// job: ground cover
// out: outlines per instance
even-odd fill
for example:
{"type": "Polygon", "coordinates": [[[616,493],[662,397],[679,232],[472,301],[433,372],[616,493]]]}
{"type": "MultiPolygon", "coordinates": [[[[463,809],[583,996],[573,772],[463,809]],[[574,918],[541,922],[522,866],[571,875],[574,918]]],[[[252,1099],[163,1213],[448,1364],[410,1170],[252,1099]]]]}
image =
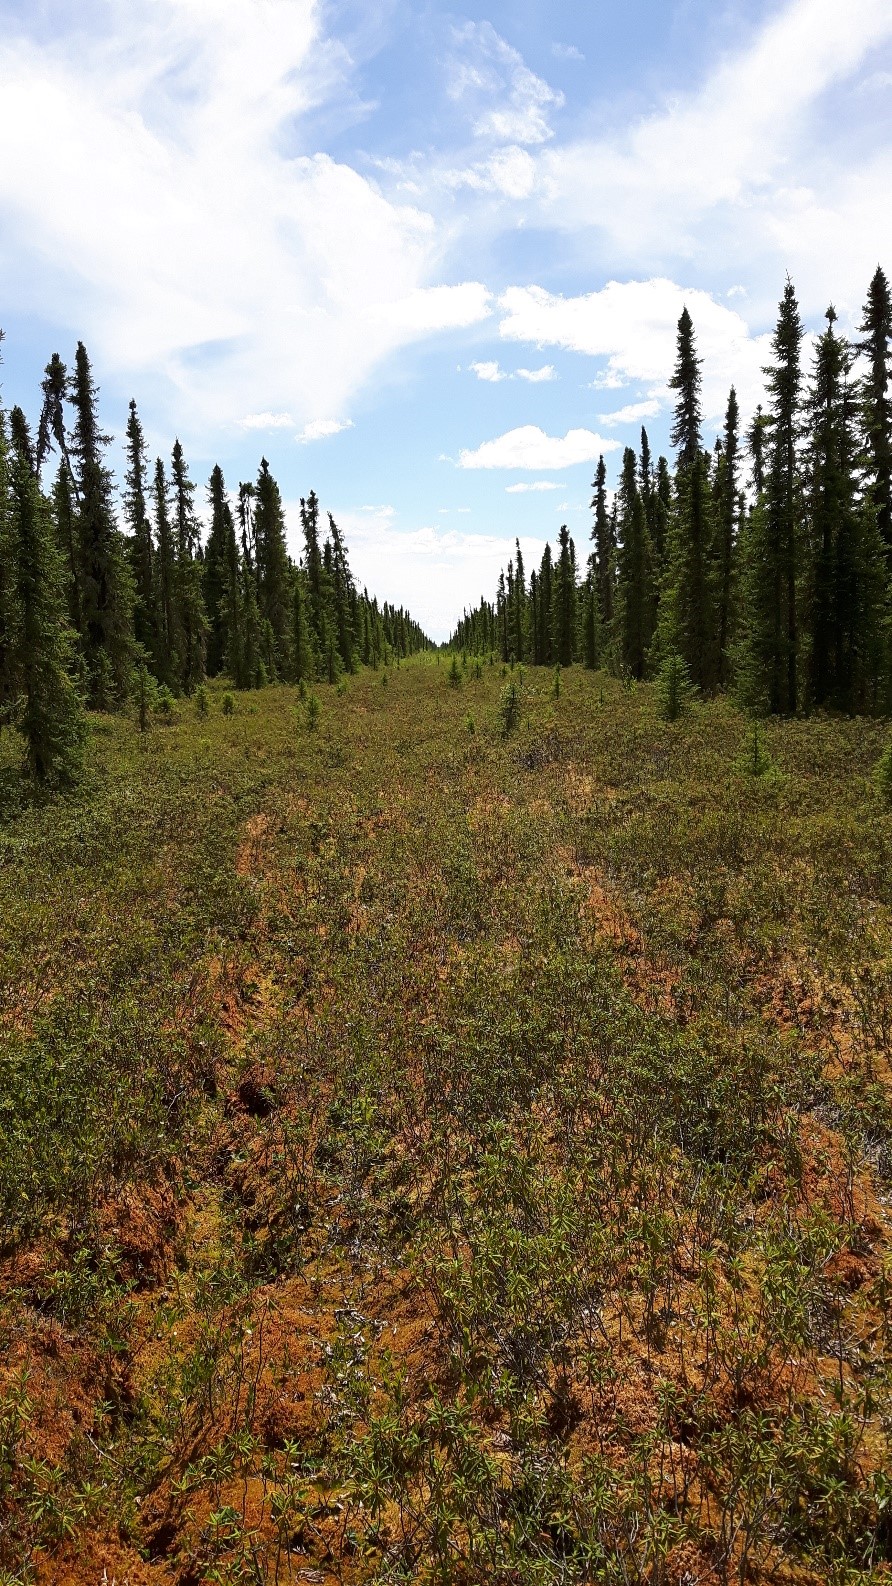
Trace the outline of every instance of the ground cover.
{"type": "Polygon", "coordinates": [[[206,716],[187,701],[143,736],[132,719],[92,718],[88,780],[78,794],[43,806],[26,803],[0,740],[0,1582],[393,1582],[867,1582],[892,1573],[890,1226],[892,1166],[892,815],[872,780],[886,725],[820,717],[753,728],[723,699],[662,721],[654,688],[569,668],[556,694],[549,675],[427,659],[318,689],[318,718],[295,688],[236,695],[232,715],[213,686],[206,716]]]}

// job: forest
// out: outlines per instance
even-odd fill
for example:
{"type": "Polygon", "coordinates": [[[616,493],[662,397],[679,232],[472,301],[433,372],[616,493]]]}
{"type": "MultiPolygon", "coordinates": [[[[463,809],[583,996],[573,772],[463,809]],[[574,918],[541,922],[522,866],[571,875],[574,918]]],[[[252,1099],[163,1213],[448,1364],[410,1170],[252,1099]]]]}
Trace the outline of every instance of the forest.
{"type": "Polygon", "coordinates": [[[342,533],[311,491],[301,503],[302,556],[289,555],[281,495],[267,460],[231,494],[214,468],[204,522],[181,445],[150,464],[138,410],[130,404],[120,507],[87,351],[48,364],[35,422],[13,407],[0,427],[0,1586],[884,1586],[892,1576],[892,757],[890,742],[890,303],[878,271],[855,344],[829,314],[806,375],[794,287],[784,289],[763,407],[742,436],[733,392],[719,444],[704,450],[700,362],[689,315],[678,323],[673,464],[627,449],[615,493],[596,471],[591,549],[583,558],[566,529],[527,578],[518,546],[494,599],[466,611],[447,646],[434,645],[407,612],[355,586],[342,533]]]}
{"type": "Polygon", "coordinates": [[[678,322],[677,359],[670,386],[676,400],[671,438],[676,454],[674,472],[663,455],[654,463],[644,428],[638,455],[627,447],[611,506],[603,456],[594,481],[592,551],[581,559],[566,527],[561,527],[556,556],[548,544],[527,585],[520,546],[500,579],[495,602],[483,601],[457,624],[452,643],[473,652],[495,650],[505,660],[564,667],[576,661],[638,679],[663,673],[706,695],[730,688],[745,707],[759,713],[787,714],[825,708],[851,713],[888,713],[890,703],[889,558],[892,541],[892,409],[889,392],[892,299],[885,271],[878,267],[869,288],[856,343],[836,332],[837,313],[830,305],[808,374],[802,368],[803,325],[793,285],[788,280],[779,308],[764,398],[742,437],[736,390],[729,391],[724,424],[711,452],[703,443],[701,366],[692,319],[685,309],[678,322]]]}

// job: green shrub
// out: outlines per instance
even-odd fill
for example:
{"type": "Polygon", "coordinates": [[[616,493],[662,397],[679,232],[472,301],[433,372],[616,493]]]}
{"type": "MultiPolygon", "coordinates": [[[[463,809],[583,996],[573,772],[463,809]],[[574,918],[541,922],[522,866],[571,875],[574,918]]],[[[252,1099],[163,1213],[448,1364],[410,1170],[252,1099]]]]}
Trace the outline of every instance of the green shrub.
{"type": "Polygon", "coordinates": [[[235,705],[234,698],[232,693],[228,691],[223,694],[221,707],[223,715],[230,716],[234,715],[235,705]]]}

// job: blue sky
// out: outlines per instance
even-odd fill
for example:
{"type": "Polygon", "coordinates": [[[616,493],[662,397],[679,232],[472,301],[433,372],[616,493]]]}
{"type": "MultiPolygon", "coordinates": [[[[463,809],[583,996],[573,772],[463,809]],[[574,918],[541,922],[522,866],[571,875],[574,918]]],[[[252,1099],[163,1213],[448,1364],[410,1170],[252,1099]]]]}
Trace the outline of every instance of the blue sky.
{"type": "Polygon", "coordinates": [[[344,528],[358,577],[382,596],[407,604],[435,636],[444,637],[462,606],[489,592],[518,535],[529,560],[565,521],[580,543],[587,537],[594,461],[603,449],[611,477],[645,421],[656,451],[667,447],[667,381],[681,304],[689,303],[703,355],[707,422],[714,429],[733,380],[746,418],[757,398],[777,301],[789,270],[812,329],[832,299],[845,326],[854,326],[876,262],[892,267],[892,9],[887,0],[767,0],[463,5],[250,0],[0,0],[0,262],[5,343],[3,398],[36,413],[38,381],[51,351],[69,359],[80,336],[93,355],[106,427],[120,438],[130,396],[136,396],[153,451],[167,452],[178,433],[198,481],[219,461],[233,490],[265,453],[283,489],[297,551],[296,500],[313,487],[344,528]]]}

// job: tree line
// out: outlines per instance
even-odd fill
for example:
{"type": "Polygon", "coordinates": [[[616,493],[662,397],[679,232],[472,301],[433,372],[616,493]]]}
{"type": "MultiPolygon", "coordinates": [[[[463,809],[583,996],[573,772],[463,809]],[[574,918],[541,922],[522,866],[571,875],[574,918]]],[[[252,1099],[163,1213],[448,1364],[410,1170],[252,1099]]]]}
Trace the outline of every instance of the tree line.
{"type": "Polygon", "coordinates": [[[117,710],[149,684],[178,696],[192,694],[205,678],[225,673],[238,689],[320,678],[334,683],[343,673],[411,654],[430,642],[407,611],[371,597],[355,585],[343,536],[330,513],[324,525],[314,491],[300,502],[304,554],[296,563],[288,553],[281,492],[264,457],[255,481],[240,483],[232,500],[219,465],[213,469],[207,489],[210,528],[204,540],[195,489],[179,439],[169,458],[150,461],[135,400],[130,402],[126,433],[126,473],[120,513],[98,410],[98,394],[86,348],[79,342],[72,371],[54,354],[45,370],[36,433],[20,407],[0,411],[0,721],[22,733],[29,771],[37,782],[65,784],[78,777],[85,738],[85,709],[117,710]]]}
{"type": "Polygon", "coordinates": [[[889,390],[892,296],[886,275],[879,267],[871,281],[856,340],[839,333],[835,308],[828,308],[809,372],[803,370],[804,328],[793,284],[787,279],[772,340],[764,399],[742,435],[736,390],[730,389],[721,433],[711,449],[703,444],[701,365],[691,316],[685,307],[678,322],[676,363],[672,376],[674,470],[662,455],[654,462],[645,428],[637,451],[627,447],[612,501],[602,456],[594,479],[592,546],[583,566],[565,525],[527,581],[519,541],[494,599],[465,612],[449,643],[474,653],[498,652],[503,660],[554,666],[579,661],[639,680],[669,665],[683,668],[691,684],[706,695],[730,688],[748,709],[781,714],[823,707],[850,713],[888,712],[892,703],[892,404],[889,390]]]}

